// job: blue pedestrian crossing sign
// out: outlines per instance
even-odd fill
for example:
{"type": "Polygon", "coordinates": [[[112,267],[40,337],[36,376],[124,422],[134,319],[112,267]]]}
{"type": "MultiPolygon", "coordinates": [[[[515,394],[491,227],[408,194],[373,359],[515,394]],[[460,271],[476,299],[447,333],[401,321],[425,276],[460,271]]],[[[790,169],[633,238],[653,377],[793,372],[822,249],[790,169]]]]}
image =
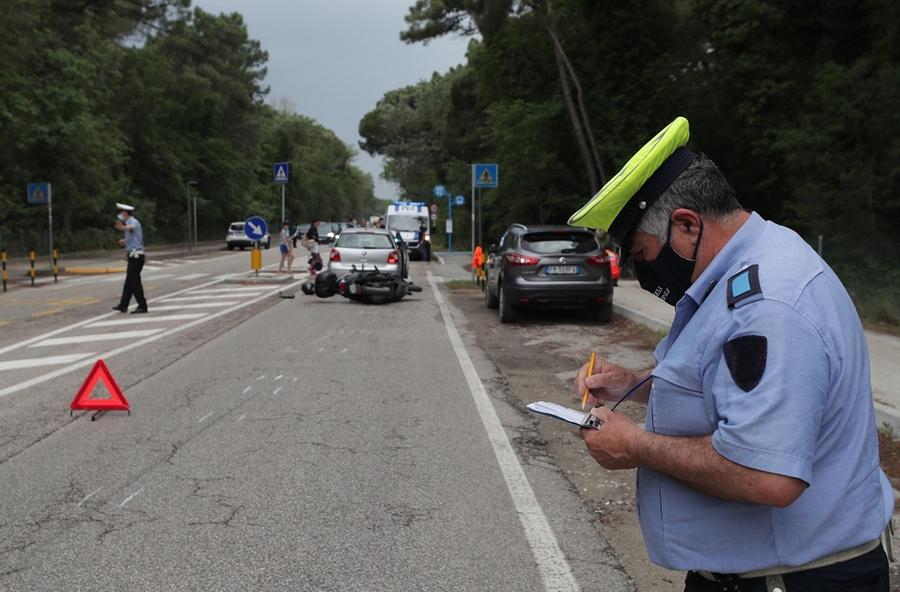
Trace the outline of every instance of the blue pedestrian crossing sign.
{"type": "Polygon", "coordinates": [[[273,182],[276,184],[287,184],[289,181],[291,170],[291,164],[288,162],[281,162],[277,163],[274,163],[273,170],[273,182]]]}
{"type": "Polygon", "coordinates": [[[473,164],[473,185],[477,188],[497,188],[499,185],[499,168],[498,164],[473,164]]]}
{"type": "Polygon", "coordinates": [[[37,205],[46,205],[50,202],[51,196],[51,183],[27,183],[27,203],[37,205]]]}
{"type": "Polygon", "coordinates": [[[262,218],[258,216],[252,216],[244,222],[244,233],[250,240],[257,241],[262,240],[268,233],[268,229],[267,222],[262,218]]]}
{"type": "Polygon", "coordinates": [[[463,195],[457,195],[454,201],[454,205],[459,206],[463,206],[465,203],[465,199],[463,195]]]}

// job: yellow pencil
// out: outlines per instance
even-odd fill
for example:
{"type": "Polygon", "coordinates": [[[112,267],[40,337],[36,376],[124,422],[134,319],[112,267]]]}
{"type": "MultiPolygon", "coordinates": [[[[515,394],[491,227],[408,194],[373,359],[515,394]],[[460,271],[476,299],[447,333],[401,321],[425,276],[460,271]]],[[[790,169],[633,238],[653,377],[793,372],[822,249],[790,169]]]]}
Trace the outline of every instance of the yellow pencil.
{"type": "MultiPolygon", "coordinates": [[[[593,351],[591,354],[587,376],[588,377],[592,376],[594,370],[596,355],[593,351]]],[[[586,388],[583,394],[581,402],[582,410],[585,410],[587,404],[589,393],[589,389],[586,388]]]]}

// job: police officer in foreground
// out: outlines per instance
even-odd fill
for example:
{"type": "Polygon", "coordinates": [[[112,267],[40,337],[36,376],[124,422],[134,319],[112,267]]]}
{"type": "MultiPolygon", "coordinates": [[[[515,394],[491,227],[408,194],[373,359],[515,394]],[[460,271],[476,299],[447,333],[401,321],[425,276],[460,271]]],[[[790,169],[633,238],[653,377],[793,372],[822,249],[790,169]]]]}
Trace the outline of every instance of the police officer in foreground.
{"type": "Polygon", "coordinates": [[[637,497],[640,521],[650,560],[667,568],[687,571],[685,591],[889,591],[888,563],[879,539],[893,513],[892,488],[880,468],[866,342],[856,310],[843,285],[826,263],[794,232],[742,209],[730,185],[712,161],[687,149],[688,121],[679,117],[649,142],[568,223],[607,230],[633,259],[640,286],[676,307],[670,334],[655,348],[655,367],[638,372],[601,360],[590,378],[583,367],[575,380],[578,394],[588,387],[594,402],[616,401],[645,379],[632,398],[648,403],[645,429],[606,406],[591,411],[603,421],[601,428],[581,431],[590,454],[606,469],[638,468],[637,497]]]}
{"type": "Polygon", "coordinates": [[[132,314],[148,313],[147,303],[145,298],[141,280],[141,272],[145,262],[144,245],[141,225],[138,219],[133,215],[134,207],[126,204],[118,203],[116,205],[118,212],[115,228],[124,232],[124,238],[119,241],[120,246],[124,247],[127,264],[127,272],[120,303],[112,308],[122,313],[127,312],[131,297],[134,296],[138,306],[133,310],[132,314]]]}

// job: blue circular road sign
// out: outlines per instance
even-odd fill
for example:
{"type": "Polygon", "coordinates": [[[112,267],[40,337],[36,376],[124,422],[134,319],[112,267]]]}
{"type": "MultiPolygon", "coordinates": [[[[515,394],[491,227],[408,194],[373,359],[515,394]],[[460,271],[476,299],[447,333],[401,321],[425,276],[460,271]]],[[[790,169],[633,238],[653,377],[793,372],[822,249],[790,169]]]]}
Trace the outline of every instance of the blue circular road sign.
{"type": "Polygon", "coordinates": [[[434,196],[438,198],[443,197],[447,195],[447,191],[445,186],[439,184],[434,187],[433,192],[434,196]]]}
{"type": "Polygon", "coordinates": [[[455,197],[454,204],[457,206],[463,206],[465,203],[465,197],[462,195],[458,195],[455,197]]]}
{"type": "Polygon", "coordinates": [[[252,216],[246,220],[244,224],[244,234],[250,239],[256,241],[263,239],[268,232],[268,226],[266,221],[262,218],[258,216],[252,216]]]}

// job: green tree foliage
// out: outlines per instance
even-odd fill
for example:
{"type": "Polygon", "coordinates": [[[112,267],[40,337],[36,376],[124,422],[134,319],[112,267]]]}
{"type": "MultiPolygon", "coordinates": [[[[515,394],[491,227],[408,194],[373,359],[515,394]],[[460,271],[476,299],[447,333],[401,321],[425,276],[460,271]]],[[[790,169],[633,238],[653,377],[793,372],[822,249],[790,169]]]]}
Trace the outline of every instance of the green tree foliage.
{"type": "Polygon", "coordinates": [[[389,93],[362,122],[363,148],[386,156],[386,174],[410,194],[433,181],[468,180],[467,162],[497,161],[501,167],[501,189],[485,192],[486,241],[513,221],[561,223],[590,196],[591,171],[586,157],[596,145],[597,169],[613,171],[655,131],[679,114],[689,117],[696,146],[711,156],[734,184],[745,207],[792,226],[812,242],[824,236],[824,255],[847,281],[867,318],[900,324],[896,254],[900,245],[900,38],[900,5],[888,0],[854,0],[777,2],[773,0],[625,0],[615,3],[586,0],[418,0],[411,6],[402,40],[421,43],[448,34],[480,36],[470,43],[467,64],[449,74],[389,93]],[[429,106],[433,119],[415,101],[405,103],[403,125],[394,122],[389,106],[408,97],[434,96],[445,101],[444,107],[429,106]],[[418,154],[412,141],[429,138],[427,151],[418,154]],[[580,87],[585,110],[576,101],[580,87]]]}
{"type": "Polygon", "coordinates": [[[361,215],[374,208],[373,180],[352,164],[354,150],[311,119],[264,104],[268,90],[263,84],[267,54],[248,34],[239,14],[214,15],[189,7],[189,0],[10,0],[4,20],[0,20],[0,189],[0,246],[19,251],[28,248],[46,249],[46,208],[25,205],[24,190],[27,180],[52,181],[56,234],[63,249],[115,246],[116,235],[110,226],[116,200],[136,203],[149,241],[183,240],[186,235],[188,190],[197,195],[201,237],[220,237],[227,223],[257,213],[280,219],[280,191],[271,184],[272,162],[293,161],[295,174],[288,189],[289,214],[299,219],[314,216],[337,218],[361,215]]]}

